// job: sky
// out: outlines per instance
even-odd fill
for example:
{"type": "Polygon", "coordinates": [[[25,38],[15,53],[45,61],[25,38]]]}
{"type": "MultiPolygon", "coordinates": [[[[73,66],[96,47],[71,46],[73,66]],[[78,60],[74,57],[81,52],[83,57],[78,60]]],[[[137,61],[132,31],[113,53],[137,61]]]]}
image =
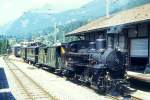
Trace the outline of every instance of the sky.
{"type": "Polygon", "coordinates": [[[46,5],[50,5],[52,10],[59,11],[63,11],[71,9],[75,9],[80,7],[85,4],[93,0],[0,0],[0,26],[1,26],[9,22],[10,21],[12,21],[16,19],[22,15],[23,13],[28,11],[32,9],[35,9],[40,8],[46,5]]]}

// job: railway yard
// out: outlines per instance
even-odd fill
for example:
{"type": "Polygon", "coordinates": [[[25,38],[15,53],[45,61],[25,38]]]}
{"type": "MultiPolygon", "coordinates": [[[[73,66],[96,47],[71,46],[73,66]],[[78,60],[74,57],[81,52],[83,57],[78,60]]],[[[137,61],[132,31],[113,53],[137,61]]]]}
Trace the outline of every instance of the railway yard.
{"type": "MultiPolygon", "coordinates": [[[[48,13],[46,12],[52,9],[47,9],[47,6],[43,6],[45,10],[31,8],[35,11],[30,11],[30,13],[23,12],[23,15],[19,19],[24,18],[19,22],[15,21],[11,23],[14,27],[0,27],[0,31],[2,34],[0,37],[0,100],[150,100],[150,0],[140,0],[144,3],[139,2],[129,1],[125,4],[130,6],[125,10],[122,4],[120,4],[119,9],[112,7],[112,3],[121,3],[121,0],[105,0],[106,15],[95,15],[98,17],[90,18],[85,14],[91,14],[83,10],[85,12],[80,11],[88,19],[77,20],[73,13],[68,14],[62,13],[63,17],[58,17],[58,22],[56,21],[59,14],[56,13],[57,16],[53,16],[49,12],[47,17],[42,15],[42,11],[48,13]],[[35,17],[37,23],[44,26],[38,27],[33,19],[34,28],[30,25],[31,21],[27,18],[23,16],[28,16],[31,20],[35,12],[37,19],[35,17]],[[18,30],[21,28],[18,27],[20,23],[25,30],[18,30]],[[129,7],[134,5],[129,3],[135,3],[135,7],[129,7]],[[52,19],[52,23],[45,23],[52,19]],[[7,29],[17,30],[11,32],[7,29]],[[117,11],[110,10],[111,7],[116,10],[117,11]],[[12,33],[17,33],[13,37],[12,33]],[[7,35],[4,35],[6,30],[7,35]],[[31,29],[28,29],[29,25],[31,29]]],[[[97,2],[103,0],[90,0],[92,4],[92,9],[97,2]]],[[[75,12],[79,18],[83,16],[80,13],[79,15],[75,12]]],[[[87,9],[90,7],[83,6],[82,9],[87,9]]],[[[93,10],[86,10],[88,11],[93,12],[93,10]]]]}
{"type": "Polygon", "coordinates": [[[92,89],[89,88],[84,86],[78,85],[66,80],[67,79],[58,76],[42,69],[39,69],[36,67],[23,62],[20,58],[17,58],[13,56],[9,56],[8,58],[6,57],[1,57],[0,59],[1,67],[4,68],[6,75],[9,87],[8,89],[1,89],[2,93],[8,92],[12,93],[12,96],[8,95],[2,95],[1,99],[16,100],[14,99],[21,100],[67,100],[112,100],[110,99],[117,100],[148,100],[150,96],[150,92],[145,92],[140,90],[136,90],[135,92],[131,94],[131,97],[118,97],[106,95],[105,96],[98,93],[92,89]]]}

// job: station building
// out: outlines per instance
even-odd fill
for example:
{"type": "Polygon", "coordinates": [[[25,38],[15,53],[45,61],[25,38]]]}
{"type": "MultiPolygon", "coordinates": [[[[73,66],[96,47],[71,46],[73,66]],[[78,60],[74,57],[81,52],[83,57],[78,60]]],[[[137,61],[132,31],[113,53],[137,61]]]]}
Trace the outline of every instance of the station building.
{"type": "Polygon", "coordinates": [[[147,4],[130,9],[113,14],[108,18],[104,17],[100,18],[85,25],[65,35],[68,36],[77,36],[81,38],[81,37],[85,40],[95,41],[97,39],[102,36],[106,39],[107,39],[107,34],[108,30],[113,32],[114,30],[118,32],[118,34],[114,36],[114,42],[115,40],[113,47],[119,47],[121,51],[123,51],[127,52],[128,56],[126,60],[128,69],[130,70],[137,71],[143,71],[148,63],[149,65],[150,63],[150,3],[148,4],[147,4]]]}

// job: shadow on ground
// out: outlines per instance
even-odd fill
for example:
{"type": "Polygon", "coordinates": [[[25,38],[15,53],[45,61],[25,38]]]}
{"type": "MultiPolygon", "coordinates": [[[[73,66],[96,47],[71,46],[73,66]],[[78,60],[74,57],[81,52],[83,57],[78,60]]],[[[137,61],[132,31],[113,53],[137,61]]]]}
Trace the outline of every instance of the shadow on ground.
{"type": "Polygon", "coordinates": [[[15,100],[15,99],[11,92],[7,92],[3,90],[5,89],[9,89],[9,86],[7,78],[5,73],[4,68],[0,68],[0,100],[15,100]],[[2,90],[4,91],[1,91],[2,90]]]}
{"type": "Polygon", "coordinates": [[[13,96],[11,92],[3,92],[1,93],[0,94],[0,100],[16,100],[14,96],[13,96]]]}

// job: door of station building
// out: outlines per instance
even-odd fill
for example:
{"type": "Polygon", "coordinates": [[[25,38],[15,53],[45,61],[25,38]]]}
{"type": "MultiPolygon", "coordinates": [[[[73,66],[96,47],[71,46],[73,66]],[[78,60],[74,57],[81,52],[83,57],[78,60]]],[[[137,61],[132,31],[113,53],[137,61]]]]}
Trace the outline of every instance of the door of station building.
{"type": "Polygon", "coordinates": [[[132,70],[141,71],[145,70],[145,67],[148,63],[148,38],[134,38],[136,39],[131,39],[130,42],[130,65],[132,70]]]}

